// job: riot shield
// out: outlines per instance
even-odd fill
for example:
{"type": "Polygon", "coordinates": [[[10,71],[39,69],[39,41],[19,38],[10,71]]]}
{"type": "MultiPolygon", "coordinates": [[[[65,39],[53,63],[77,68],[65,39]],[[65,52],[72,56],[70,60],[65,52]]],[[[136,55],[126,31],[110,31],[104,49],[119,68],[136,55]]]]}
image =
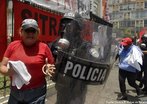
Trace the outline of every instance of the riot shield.
{"type": "Polygon", "coordinates": [[[79,20],[71,19],[67,19],[65,20],[61,20],[60,29],[59,31],[61,35],[60,39],[56,41],[56,46],[57,52],[54,52],[57,54],[56,61],[56,73],[53,79],[54,82],[55,80],[55,88],[57,92],[54,96],[53,94],[52,97],[55,101],[54,103],[59,104],[96,104],[98,89],[103,87],[108,77],[113,62],[112,61],[113,57],[112,56],[112,36],[111,31],[112,33],[112,27],[99,23],[85,19],[79,20]]]}

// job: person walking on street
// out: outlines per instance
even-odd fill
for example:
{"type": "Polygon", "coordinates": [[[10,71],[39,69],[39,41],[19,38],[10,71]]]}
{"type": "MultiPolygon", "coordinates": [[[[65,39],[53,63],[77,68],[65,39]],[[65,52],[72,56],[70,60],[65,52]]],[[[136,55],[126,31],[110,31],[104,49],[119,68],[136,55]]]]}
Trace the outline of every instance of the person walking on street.
{"type": "Polygon", "coordinates": [[[127,37],[127,38],[122,39],[122,42],[120,43],[123,47],[123,48],[119,53],[119,83],[120,91],[122,95],[117,98],[117,100],[127,100],[126,88],[125,81],[127,79],[130,86],[136,89],[136,92],[139,97],[141,94],[141,90],[137,84],[136,85],[137,72],[140,71],[141,71],[140,65],[138,64],[142,64],[142,55],[141,51],[139,51],[138,47],[134,45],[133,44],[132,39],[127,37]]]}
{"type": "Polygon", "coordinates": [[[52,76],[54,73],[55,68],[54,63],[54,59],[52,55],[51,51],[48,46],[44,43],[43,43],[38,40],[38,36],[40,31],[37,21],[33,19],[25,19],[23,21],[19,31],[21,38],[20,40],[17,40],[10,43],[5,52],[4,55],[2,62],[1,61],[0,72],[4,75],[9,75],[11,79],[10,96],[8,102],[8,104],[45,104],[46,90],[46,83],[45,76],[47,76],[43,73],[42,68],[46,68],[46,74],[52,76]]]}

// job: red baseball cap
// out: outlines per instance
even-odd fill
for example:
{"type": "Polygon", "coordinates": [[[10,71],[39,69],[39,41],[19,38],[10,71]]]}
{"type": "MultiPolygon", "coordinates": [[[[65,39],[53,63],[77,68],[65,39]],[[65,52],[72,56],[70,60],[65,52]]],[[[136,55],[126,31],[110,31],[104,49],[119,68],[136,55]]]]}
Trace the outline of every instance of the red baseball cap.
{"type": "Polygon", "coordinates": [[[131,38],[126,37],[128,38],[123,38],[120,44],[124,46],[127,46],[132,44],[133,43],[131,38]]]}

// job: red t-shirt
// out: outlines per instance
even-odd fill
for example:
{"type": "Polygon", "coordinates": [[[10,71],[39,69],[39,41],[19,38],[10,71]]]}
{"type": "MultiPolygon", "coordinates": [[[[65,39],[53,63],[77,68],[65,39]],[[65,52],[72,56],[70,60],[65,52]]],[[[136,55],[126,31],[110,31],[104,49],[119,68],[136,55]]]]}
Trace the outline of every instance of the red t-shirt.
{"type": "Polygon", "coordinates": [[[22,90],[36,88],[41,86],[45,84],[46,83],[45,80],[45,76],[42,71],[42,68],[45,63],[45,59],[48,58],[48,62],[51,64],[55,63],[54,62],[54,59],[52,55],[51,51],[48,46],[44,43],[40,42],[38,42],[34,45],[30,47],[26,47],[23,43],[23,42],[19,40],[17,41],[11,42],[5,52],[4,57],[10,58],[8,59],[12,61],[17,61],[19,60],[23,62],[26,66],[28,71],[31,75],[31,79],[29,84],[27,85],[23,85],[22,90]]]}

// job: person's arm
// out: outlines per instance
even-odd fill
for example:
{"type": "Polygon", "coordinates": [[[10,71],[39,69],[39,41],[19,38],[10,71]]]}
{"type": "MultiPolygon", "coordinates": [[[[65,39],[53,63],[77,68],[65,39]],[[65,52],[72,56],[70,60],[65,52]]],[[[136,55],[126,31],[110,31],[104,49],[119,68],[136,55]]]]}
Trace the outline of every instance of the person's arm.
{"type": "Polygon", "coordinates": [[[5,57],[3,57],[3,59],[0,65],[0,73],[4,75],[9,75],[13,72],[12,71],[11,69],[8,69],[7,64],[9,59],[5,57]]]}
{"type": "Polygon", "coordinates": [[[115,60],[116,62],[119,57],[119,55],[118,52],[115,58],[115,60]]]}
{"type": "Polygon", "coordinates": [[[54,58],[50,49],[47,45],[46,48],[46,52],[45,50],[46,56],[45,63],[42,68],[42,70],[45,75],[49,75],[51,78],[55,72],[55,68],[56,69],[54,64],[55,64],[54,58]]]}
{"type": "Polygon", "coordinates": [[[143,50],[143,52],[142,50],[143,54],[147,54],[147,50],[143,50]]]}

